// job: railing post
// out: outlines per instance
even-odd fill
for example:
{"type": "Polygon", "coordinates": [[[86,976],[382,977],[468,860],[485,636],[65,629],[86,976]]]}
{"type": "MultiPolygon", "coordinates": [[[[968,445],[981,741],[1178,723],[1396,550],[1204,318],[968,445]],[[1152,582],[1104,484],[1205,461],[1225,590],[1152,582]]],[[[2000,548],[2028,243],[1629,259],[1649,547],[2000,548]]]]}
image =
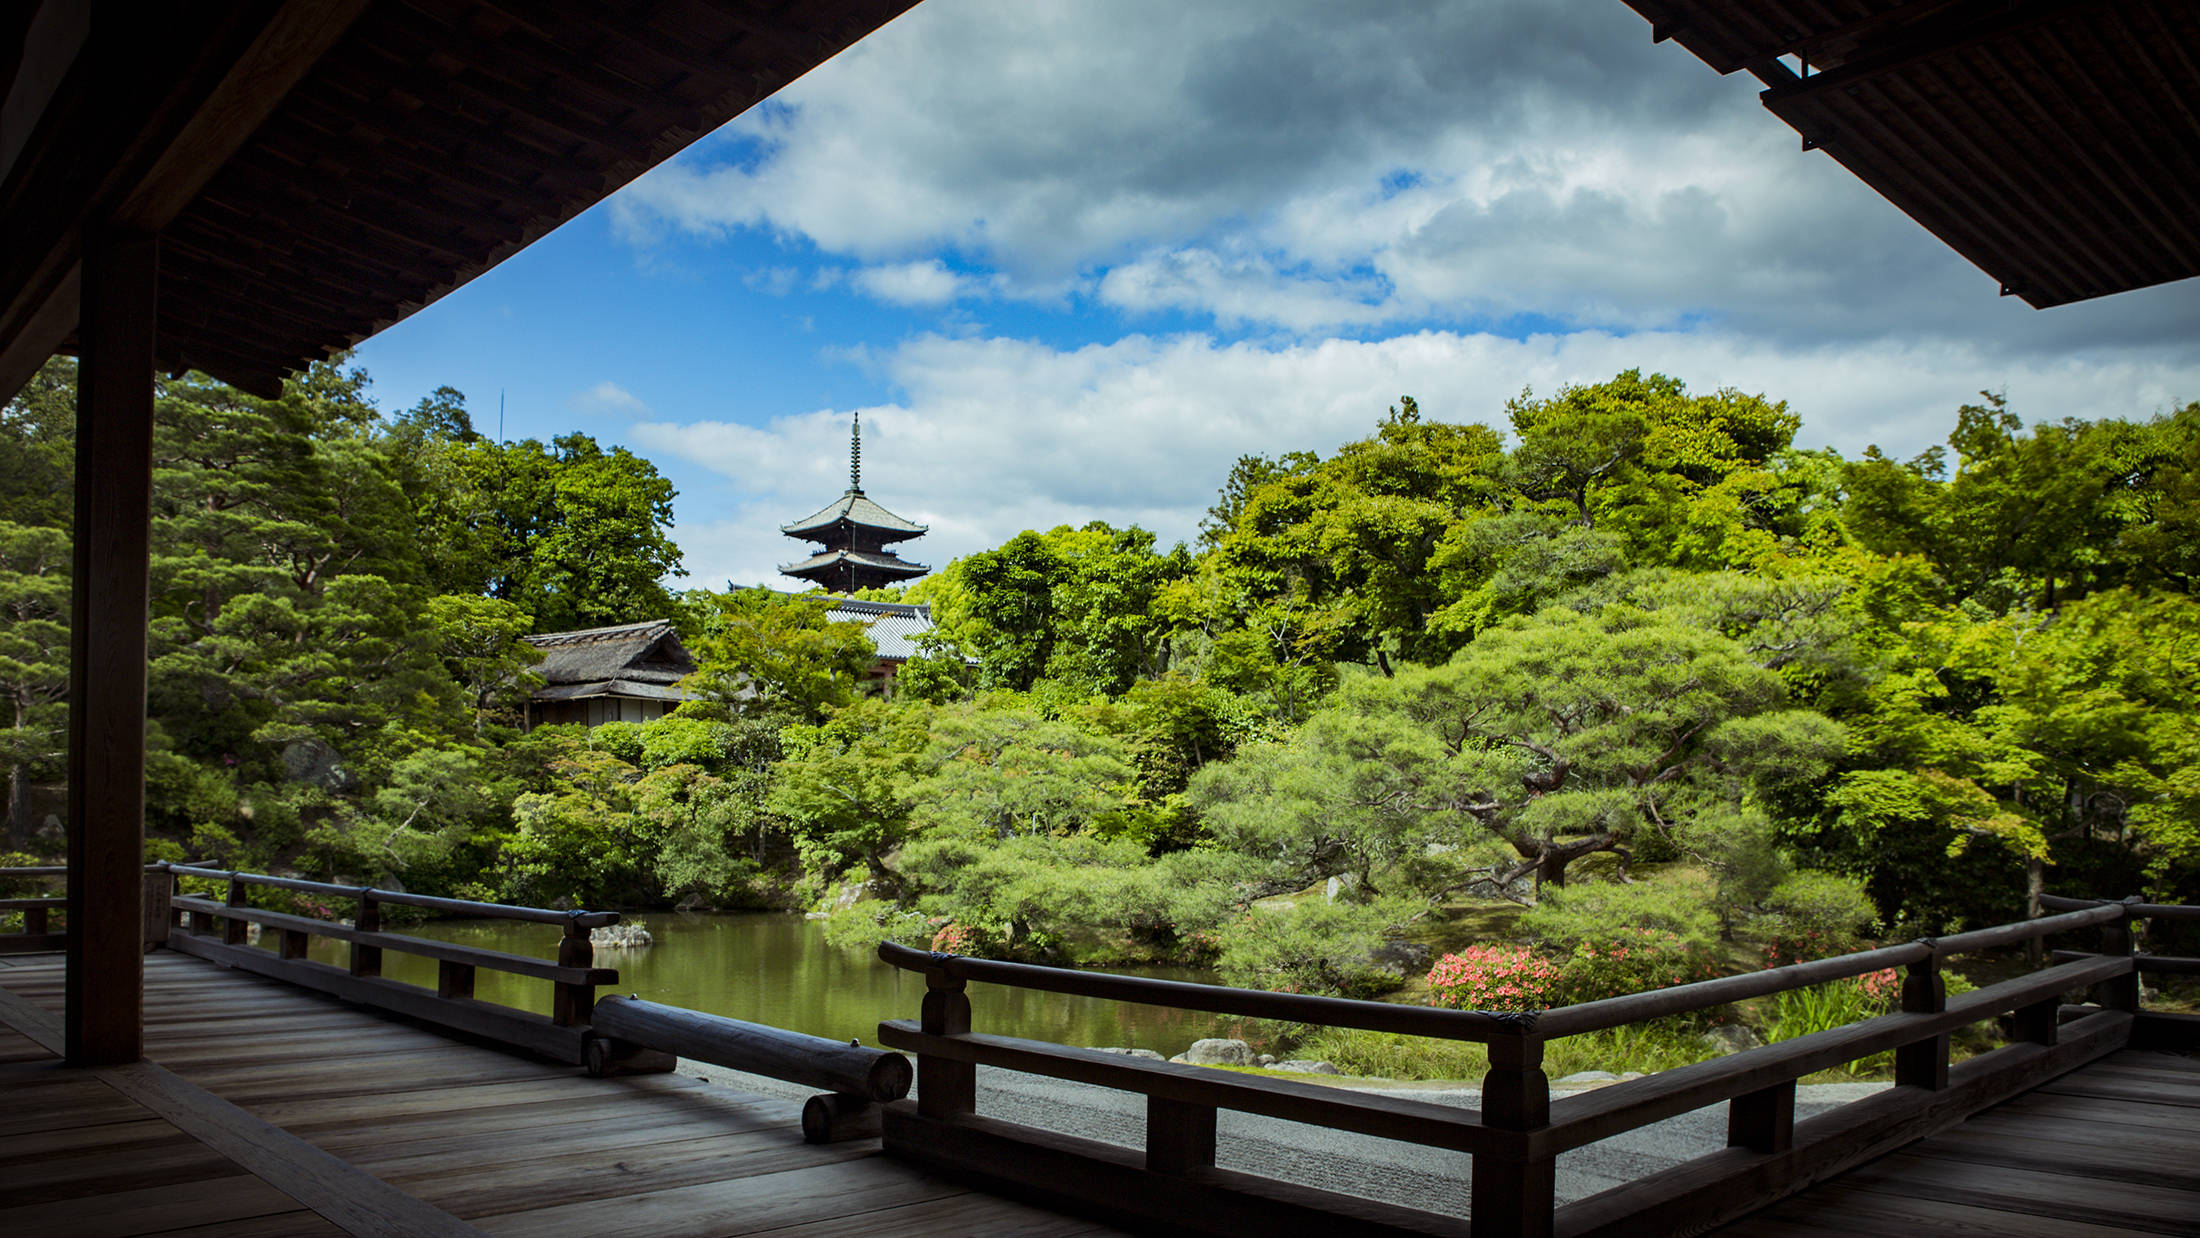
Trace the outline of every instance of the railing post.
{"type": "MultiPolygon", "coordinates": [[[[929,1118],[947,1118],[976,1112],[975,1064],[948,1060],[937,1055],[919,1053],[917,1063],[917,1103],[920,1114],[929,1118]]],[[[971,1010],[966,991],[966,981],[933,967],[925,970],[927,990],[921,1006],[920,1028],[925,1034],[935,1036],[961,1035],[971,1031],[971,1010]]]]}
{"type": "Polygon", "coordinates": [[[1796,1081],[1790,1079],[1761,1090],[1736,1096],[1730,1101],[1727,1145],[1764,1153],[1784,1152],[1792,1148],[1796,1081]]]}
{"type": "Polygon", "coordinates": [[[1160,1173],[1183,1174],[1196,1169],[1214,1167],[1217,1147],[1217,1111],[1211,1106],[1185,1103],[1149,1095],[1147,1099],[1146,1162],[1148,1170],[1160,1173]]]}
{"type": "MultiPolygon", "coordinates": [[[[553,1018],[560,1026],[572,1026],[588,1022],[594,1003],[594,986],[589,984],[570,984],[560,982],[555,987],[553,1018]]],[[[561,967],[589,967],[593,965],[593,949],[589,930],[580,923],[581,912],[574,912],[568,919],[559,945],[558,962],[561,967]]]]}
{"type": "MultiPolygon", "coordinates": [[[[2136,1013],[2140,1005],[2140,983],[2136,968],[2101,982],[2096,989],[2097,1000],[2105,1009],[2136,1013]]],[[[2128,913],[2101,925],[2101,955],[2129,960],[2136,954],[2128,908],[2141,901],[2136,895],[2121,900],[2128,913]]]]}
{"type": "MultiPolygon", "coordinates": [[[[246,943],[248,922],[234,914],[223,919],[223,942],[230,945],[241,945],[246,943]]],[[[230,877],[225,903],[228,907],[237,908],[247,906],[244,882],[233,872],[230,877]]]]}
{"type": "Polygon", "coordinates": [[[32,935],[41,935],[49,932],[49,910],[43,906],[24,910],[24,933],[32,935]]]}
{"type": "MultiPolygon", "coordinates": [[[[350,975],[359,976],[380,976],[382,967],[382,949],[378,946],[368,945],[356,942],[351,943],[349,966],[350,975]]],[[[363,932],[379,932],[381,928],[379,904],[371,888],[362,888],[357,893],[357,909],[354,922],[354,927],[363,932]]]]}
{"type": "MultiPolygon", "coordinates": [[[[1896,1048],[1895,1081],[1898,1086],[1913,1086],[1935,1091],[1945,1090],[1948,1085],[1950,1035],[1944,1033],[1931,1038],[1903,1045],[1896,1048]]],[[[1901,1006],[1904,1013],[1940,1013],[1946,1009],[1945,982],[1940,970],[1938,952],[1932,939],[1923,939],[1918,944],[1927,948],[1927,957],[1906,967],[1901,993],[1901,1006]]]]}
{"type": "Polygon", "coordinates": [[[474,996],[476,971],[475,966],[448,960],[438,960],[438,997],[446,999],[470,999],[474,996]]]}
{"type": "Polygon", "coordinates": [[[1499,1149],[1474,1155],[1469,1217],[1476,1238],[1550,1238],[1555,1206],[1555,1158],[1529,1158],[1525,1135],[1549,1124],[1549,1083],[1542,1066],[1543,1039],[1533,1034],[1534,1015],[1518,1015],[1522,1030],[1495,1036],[1488,1044],[1490,1068],[1482,1083],[1482,1123],[1502,1138],[1499,1149]]]}
{"type": "Polygon", "coordinates": [[[148,871],[145,876],[144,917],[144,943],[147,949],[165,945],[174,919],[172,904],[175,877],[163,866],[148,871]]]}

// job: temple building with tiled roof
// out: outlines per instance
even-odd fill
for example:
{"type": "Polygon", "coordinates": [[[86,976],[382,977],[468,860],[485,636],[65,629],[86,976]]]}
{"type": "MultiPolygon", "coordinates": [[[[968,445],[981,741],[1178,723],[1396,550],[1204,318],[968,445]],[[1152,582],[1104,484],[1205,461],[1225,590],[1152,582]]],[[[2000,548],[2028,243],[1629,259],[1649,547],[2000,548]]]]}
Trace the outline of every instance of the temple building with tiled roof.
{"type": "Polygon", "coordinates": [[[927,532],[927,528],[891,513],[867,497],[860,485],[860,421],[851,436],[851,486],[838,500],[806,518],[781,527],[786,535],[822,544],[822,549],[804,560],[780,568],[782,573],[843,594],[917,578],[929,572],[928,566],[904,560],[887,548],[891,543],[916,538],[927,532]]]}
{"type": "Polygon", "coordinates": [[[525,727],[573,722],[592,727],[611,721],[646,722],[661,718],[696,696],[678,686],[696,667],[695,660],[680,640],[669,620],[659,619],[617,626],[526,636],[525,640],[544,655],[535,670],[545,682],[527,701],[525,727]]]}

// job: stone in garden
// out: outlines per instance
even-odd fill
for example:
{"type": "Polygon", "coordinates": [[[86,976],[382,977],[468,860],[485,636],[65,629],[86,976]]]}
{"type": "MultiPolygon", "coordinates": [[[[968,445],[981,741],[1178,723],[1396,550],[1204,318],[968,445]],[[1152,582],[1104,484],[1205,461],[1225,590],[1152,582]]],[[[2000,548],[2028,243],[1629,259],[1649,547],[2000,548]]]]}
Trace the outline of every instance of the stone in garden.
{"type": "Polygon", "coordinates": [[[1431,965],[1433,956],[1430,948],[1423,944],[1401,940],[1388,940],[1368,954],[1367,964],[1401,980],[1426,974],[1431,965]]]}
{"type": "Polygon", "coordinates": [[[1165,1060],[1162,1054],[1149,1049],[1110,1046],[1101,1048],[1096,1051],[1156,1061],[1165,1060]]]}
{"type": "Polygon", "coordinates": [[[1711,1029],[1701,1036],[1703,1043],[1716,1054],[1722,1056],[1760,1047],[1763,1043],[1756,1033],[1746,1026],[1739,1024],[1722,1024],[1711,1029]]]}
{"type": "Polygon", "coordinates": [[[1555,1081],[1559,1084],[1580,1084],[1618,1081],[1620,1076],[1612,1072],[1600,1070],[1588,1070],[1574,1073],[1555,1081]]]}
{"type": "Polygon", "coordinates": [[[1253,1064],[1254,1056],[1247,1042],[1235,1039],[1209,1038],[1195,1041],[1179,1060],[1196,1065],[1221,1066],[1248,1066],[1253,1064]]]}
{"type": "Polygon", "coordinates": [[[1273,1066],[1277,1060],[1273,1055],[1264,1053],[1257,1056],[1256,1061],[1257,1065],[1265,1068],[1273,1066]]]}
{"type": "Polygon", "coordinates": [[[1327,1075],[1337,1075],[1342,1073],[1329,1062],[1320,1060],[1295,1059],[1276,1062],[1273,1068],[1280,1071],[1327,1075]]]}

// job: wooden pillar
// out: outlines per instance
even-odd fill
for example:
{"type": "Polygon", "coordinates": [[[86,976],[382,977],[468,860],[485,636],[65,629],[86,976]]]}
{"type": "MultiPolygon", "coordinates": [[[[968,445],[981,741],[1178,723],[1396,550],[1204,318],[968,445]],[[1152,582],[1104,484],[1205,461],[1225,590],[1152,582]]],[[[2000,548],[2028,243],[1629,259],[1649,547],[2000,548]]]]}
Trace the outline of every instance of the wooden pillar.
{"type": "Polygon", "coordinates": [[[1555,1158],[1530,1156],[1525,1150],[1525,1134],[1549,1124],[1549,1086],[1542,1064],[1543,1040],[1531,1033],[1495,1036],[1488,1044],[1490,1068],[1483,1081],[1482,1114],[1484,1125],[1509,1137],[1499,1148],[1474,1154],[1470,1192],[1470,1221],[1476,1238],[1550,1238],[1555,1208],[1555,1158]]]}
{"type": "MultiPolygon", "coordinates": [[[[2101,982],[2096,988],[2096,999],[2105,1009],[2136,1013],[2140,1007],[2140,978],[2134,970],[2101,982]]],[[[2130,960],[2136,953],[2131,920],[2128,916],[2107,922],[2101,926],[2101,955],[2130,960]]],[[[2140,901],[2135,895],[2122,900],[2127,907],[2140,901]]]]}
{"type": "MultiPolygon", "coordinates": [[[[1950,1061],[1950,1035],[1943,1033],[1934,1037],[1898,1047],[1896,1051],[1895,1080],[1898,1086],[1914,1086],[1936,1091],[1947,1089],[1950,1061]]],[[[1904,1013],[1938,1014],[1946,1009],[1945,985],[1936,951],[1906,969],[1901,990],[1901,1007],[1904,1013]]],[[[1928,939],[1920,943],[1932,948],[1933,942],[1928,939]]]]}
{"type": "MultiPolygon", "coordinates": [[[[918,1112],[930,1118],[950,1118],[976,1112],[975,1064],[945,1059],[936,1054],[919,1053],[916,1070],[918,1112]]],[[[971,1009],[964,980],[936,970],[926,970],[927,990],[921,1004],[920,1027],[926,1034],[936,1036],[962,1035],[971,1032],[971,1009]]]]}
{"type": "MultiPolygon", "coordinates": [[[[588,1023],[591,1019],[595,998],[593,984],[569,984],[560,982],[554,986],[553,1019],[559,1026],[574,1026],[588,1023]]],[[[558,965],[566,967],[592,967],[594,962],[590,928],[583,927],[576,912],[567,922],[558,949],[558,965]]]]}
{"type": "Polygon", "coordinates": [[[79,387],[77,404],[73,602],[68,773],[68,926],[65,1031],[67,1060],[81,1067],[135,1062],[143,1052],[143,832],[157,238],[152,234],[96,226],[87,230],[83,247],[79,387]]]}

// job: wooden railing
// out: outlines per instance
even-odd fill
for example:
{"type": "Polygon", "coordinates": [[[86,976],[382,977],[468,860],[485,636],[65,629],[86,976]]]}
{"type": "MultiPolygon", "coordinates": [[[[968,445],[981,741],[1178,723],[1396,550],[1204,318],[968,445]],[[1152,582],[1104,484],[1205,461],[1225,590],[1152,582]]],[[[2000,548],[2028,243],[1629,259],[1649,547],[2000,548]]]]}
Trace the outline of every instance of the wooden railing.
{"type": "Polygon", "coordinates": [[[594,966],[590,929],[619,923],[618,912],[564,911],[495,904],[225,870],[176,865],[162,866],[163,880],[208,879],[223,885],[222,898],[174,893],[169,906],[184,923],[170,927],[165,943],[172,949],[559,1060],[586,1062],[595,987],[617,984],[618,971],[594,966]],[[407,935],[383,929],[382,909],[393,904],[470,917],[551,924],[564,929],[554,961],[407,935]],[[546,981],[554,987],[550,1017],[474,999],[476,973],[483,969],[546,981]],[[354,913],[350,925],[258,907],[249,901],[253,889],[281,889],[349,903],[354,913]],[[380,974],[386,950],[437,960],[436,989],[403,983],[380,974]],[[348,967],[338,967],[308,958],[313,936],[348,943],[348,967]],[[280,935],[274,951],[246,944],[252,923],[280,935]]]}
{"type": "MultiPolygon", "coordinates": [[[[881,946],[883,960],[926,978],[921,1020],[881,1023],[880,1042],[917,1053],[917,1099],[886,1108],[886,1150],[952,1174],[1043,1195],[1120,1219],[1214,1232],[1462,1233],[1459,1218],[1216,1168],[1217,1110],[1227,1109],[1412,1143],[1473,1158],[1467,1202],[1474,1236],[1694,1234],[1925,1135],[2126,1045],[2140,1012],[2130,921],[2150,915],[2200,916],[2200,910],[2086,902],[2041,919],[1535,1013],[1453,1011],[1071,971],[881,946]],[[965,987],[972,981],[1269,1020],[1482,1042],[1491,1061],[1476,1110],[975,1032],[965,987]],[[1891,969],[1905,972],[1897,1012],[1553,1101],[1541,1063],[1546,1042],[1891,969]],[[1147,1114],[1144,1154],[978,1115],[975,1071],[980,1064],[1144,1094],[1147,1114]],[[1555,1203],[1556,1159],[1561,1153],[1719,1102],[1728,1106],[1728,1148],[1559,1208],[1555,1203]],[[2100,950],[1949,1000],[1940,974],[1944,959],[2083,929],[2099,930],[2100,950]],[[1892,1050],[1897,1086],[1800,1123],[1793,1116],[1798,1078],[1892,1050]],[[1971,1023],[2010,1016],[2011,1044],[1951,1065],[1950,1033],[1971,1023]],[[2091,987],[2097,1004],[2066,1010],[2064,994],[2091,987]]],[[[2200,1046],[2200,1031],[2170,1022],[2161,1033],[2200,1046]]]]}
{"type": "MultiPolygon", "coordinates": [[[[68,899],[64,893],[0,898],[0,918],[12,914],[21,920],[13,932],[0,932],[0,955],[63,950],[68,936],[55,925],[54,913],[66,914],[68,899]]],[[[144,910],[145,941],[148,948],[165,942],[169,917],[166,899],[170,884],[165,874],[166,865],[147,865],[144,910]]],[[[26,879],[56,883],[65,881],[68,869],[64,866],[0,867],[0,879],[26,879]]]]}
{"type": "MultiPolygon", "coordinates": [[[[65,946],[65,934],[53,929],[52,913],[65,911],[67,899],[60,894],[0,898],[0,914],[12,913],[20,918],[20,926],[11,932],[0,933],[0,954],[6,954],[58,950],[65,946]]],[[[0,868],[0,878],[29,879],[51,881],[66,878],[66,868],[57,866],[0,868]]]]}

